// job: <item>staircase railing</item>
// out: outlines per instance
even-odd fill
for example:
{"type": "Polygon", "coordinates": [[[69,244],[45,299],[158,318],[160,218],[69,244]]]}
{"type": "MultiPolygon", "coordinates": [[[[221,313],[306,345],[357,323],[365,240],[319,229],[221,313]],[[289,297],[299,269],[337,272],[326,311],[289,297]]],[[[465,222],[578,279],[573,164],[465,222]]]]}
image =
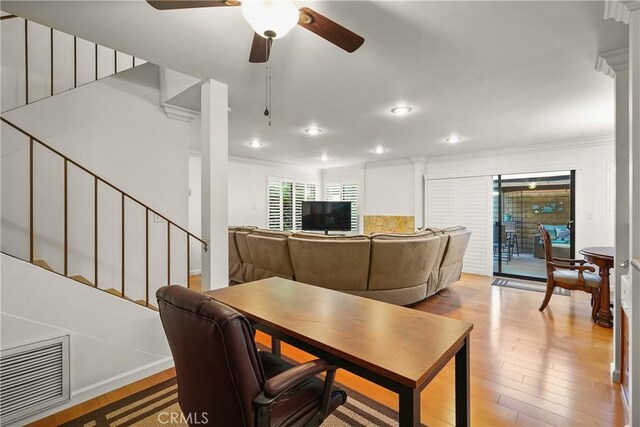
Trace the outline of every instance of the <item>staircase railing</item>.
{"type": "Polygon", "coordinates": [[[193,238],[202,245],[204,252],[208,250],[207,242],[200,238],[132,195],[122,190],[107,180],[99,176],[36,137],[1,116],[0,121],[10,126],[25,136],[29,138],[29,227],[29,262],[39,265],[35,258],[34,197],[34,145],[38,144],[64,160],[63,196],[63,240],[64,262],[63,275],[68,276],[69,272],[68,265],[69,252],[68,239],[69,234],[68,217],[68,168],[70,164],[85,172],[93,178],[94,234],[94,252],[93,256],[94,264],[94,279],[93,283],[81,280],[84,283],[99,289],[98,284],[99,259],[98,184],[104,184],[119,193],[121,202],[121,276],[120,291],[115,294],[122,298],[129,299],[126,292],[125,267],[126,240],[125,235],[126,222],[125,213],[125,203],[127,199],[136,203],[145,209],[146,216],[145,225],[145,243],[146,247],[145,264],[145,296],[144,303],[136,301],[142,305],[153,308],[149,302],[150,276],[149,215],[154,214],[167,222],[167,284],[171,286],[171,233],[172,227],[186,234],[186,286],[190,288],[190,243],[193,238]]]}
{"type": "MultiPolygon", "coordinates": [[[[2,114],[40,100],[84,85],[135,67],[146,62],[140,59],[106,47],[85,40],[33,22],[15,15],[1,15],[0,19],[4,22],[11,20],[20,20],[24,21],[23,39],[24,47],[24,61],[22,65],[24,78],[24,98],[8,108],[3,107],[2,114]],[[29,52],[30,40],[30,27],[35,25],[48,30],[49,44],[49,52],[45,52],[50,56],[48,77],[49,87],[48,93],[33,94],[30,90],[30,56],[29,52]],[[90,61],[81,61],[80,55],[85,51],[78,50],[79,41],[93,44],[93,78],[82,82],[79,81],[79,62],[86,63],[90,61]],[[65,59],[73,60],[73,83],[66,84],[60,89],[56,90],[54,75],[57,60],[64,62],[65,59]],[[73,38],[73,58],[61,58],[55,54],[56,42],[62,34],[73,38]],[[113,71],[101,72],[99,65],[100,51],[108,48],[109,55],[113,54],[113,71]]],[[[71,81],[71,76],[66,80],[71,81]]]]}

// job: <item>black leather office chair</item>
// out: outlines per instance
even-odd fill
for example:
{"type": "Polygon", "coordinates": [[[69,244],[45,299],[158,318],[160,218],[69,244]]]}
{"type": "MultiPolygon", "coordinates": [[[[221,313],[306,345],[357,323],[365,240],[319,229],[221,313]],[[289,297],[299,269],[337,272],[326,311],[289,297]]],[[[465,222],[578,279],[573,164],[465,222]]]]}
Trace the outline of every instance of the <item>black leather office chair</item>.
{"type": "Polygon", "coordinates": [[[346,401],[346,393],[333,386],[336,367],[321,359],[294,366],[269,353],[257,351],[251,327],[247,319],[239,313],[204,294],[178,286],[164,286],[157,291],[158,305],[162,322],[174,360],[177,375],[179,404],[185,414],[202,420],[205,412],[211,426],[317,426],[334,410],[346,401]],[[326,371],[324,382],[315,376],[326,371]]]}

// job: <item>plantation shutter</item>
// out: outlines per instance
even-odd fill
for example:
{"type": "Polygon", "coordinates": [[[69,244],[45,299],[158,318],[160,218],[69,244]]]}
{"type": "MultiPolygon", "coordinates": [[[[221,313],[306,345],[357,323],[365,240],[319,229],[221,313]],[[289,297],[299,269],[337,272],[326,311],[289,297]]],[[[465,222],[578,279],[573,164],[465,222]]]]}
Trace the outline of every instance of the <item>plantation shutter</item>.
{"type": "Polygon", "coordinates": [[[343,201],[351,202],[351,230],[358,230],[358,217],[359,219],[358,210],[357,198],[358,198],[357,184],[342,184],[341,196],[343,201]]]}
{"type": "Polygon", "coordinates": [[[281,182],[270,181],[268,184],[268,229],[275,230],[281,230],[282,220],[282,209],[281,186],[281,182]]]}
{"type": "Polygon", "coordinates": [[[315,184],[304,183],[288,181],[283,181],[269,180],[268,185],[268,228],[274,230],[302,230],[302,201],[312,201],[316,199],[316,188],[315,184]]]}
{"type": "Polygon", "coordinates": [[[358,186],[354,183],[348,184],[330,184],[325,187],[325,201],[346,201],[351,202],[351,230],[354,231],[358,230],[358,222],[359,217],[358,212],[358,206],[357,202],[358,198],[358,186]]]}
{"type": "Polygon", "coordinates": [[[472,233],[470,241],[463,262],[463,272],[485,275],[492,275],[492,269],[492,176],[443,179],[428,179],[426,187],[426,223],[428,227],[442,228],[454,225],[466,226],[472,233]]]}

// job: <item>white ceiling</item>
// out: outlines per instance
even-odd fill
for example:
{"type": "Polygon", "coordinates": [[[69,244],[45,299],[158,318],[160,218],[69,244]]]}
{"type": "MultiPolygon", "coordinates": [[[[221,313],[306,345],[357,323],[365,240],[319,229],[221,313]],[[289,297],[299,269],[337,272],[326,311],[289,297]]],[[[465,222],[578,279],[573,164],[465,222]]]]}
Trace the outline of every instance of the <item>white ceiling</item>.
{"type": "Polygon", "coordinates": [[[331,167],[389,159],[462,153],[613,135],[613,80],[593,70],[597,53],[628,46],[627,26],[603,19],[603,2],[538,2],[321,1],[299,1],[295,4],[312,8],[363,36],[366,41],[360,49],[351,55],[300,27],[275,42],[272,53],[273,81],[273,127],[268,127],[264,116],[265,65],[247,63],[253,32],[235,7],[170,11],[158,11],[141,1],[43,1],[3,2],[1,9],[196,77],[209,77],[229,84],[230,108],[230,154],[316,167],[331,167]],[[388,109],[399,103],[411,105],[415,111],[404,117],[393,116],[388,109]],[[315,124],[325,131],[314,138],[304,133],[304,129],[315,124]],[[247,146],[247,142],[258,136],[266,145],[258,151],[247,146]],[[464,140],[454,146],[443,141],[454,133],[464,140]],[[389,150],[380,156],[369,151],[379,144],[389,150]],[[332,158],[326,163],[319,160],[323,152],[332,158]]]}

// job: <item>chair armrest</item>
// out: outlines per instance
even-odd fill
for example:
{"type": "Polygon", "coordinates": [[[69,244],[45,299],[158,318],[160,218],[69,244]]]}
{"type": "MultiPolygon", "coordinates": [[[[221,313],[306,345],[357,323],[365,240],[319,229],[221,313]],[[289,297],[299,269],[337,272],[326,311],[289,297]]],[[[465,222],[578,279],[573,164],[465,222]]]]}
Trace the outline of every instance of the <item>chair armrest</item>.
{"type": "Polygon", "coordinates": [[[317,359],[312,361],[296,366],[273,377],[266,381],[264,388],[264,395],[268,398],[273,398],[278,396],[287,390],[310,378],[323,372],[337,369],[336,367],[321,359],[317,359]]]}
{"type": "Polygon", "coordinates": [[[572,265],[577,263],[578,264],[583,265],[588,262],[587,261],[583,259],[571,259],[557,258],[553,258],[553,262],[560,262],[565,263],[572,264],[572,265]]]}
{"type": "Polygon", "coordinates": [[[257,418],[256,423],[257,427],[265,427],[270,425],[270,415],[269,406],[282,394],[306,380],[323,372],[327,371],[320,410],[316,416],[320,423],[325,419],[328,414],[329,402],[334,382],[337,367],[321,359],[317,359],[298,366],[296,366],[269,379],[265,384],[263,392],[256,397],[253,401],[257,410],[256,414],[257,418]]]}
{"type": "MultiPolygon", "coordinates": [[[[591,272],[595,272],[595,268],[593,266],[587,265],[568,265],[558,264],[554,262],[548,262],[548,266],[549,265],[556,269],[562,269],[577,270],[581,274],[585,271],[591,272]]],[[[558,259],[553,259],[556,260],[558,259]]]]}

